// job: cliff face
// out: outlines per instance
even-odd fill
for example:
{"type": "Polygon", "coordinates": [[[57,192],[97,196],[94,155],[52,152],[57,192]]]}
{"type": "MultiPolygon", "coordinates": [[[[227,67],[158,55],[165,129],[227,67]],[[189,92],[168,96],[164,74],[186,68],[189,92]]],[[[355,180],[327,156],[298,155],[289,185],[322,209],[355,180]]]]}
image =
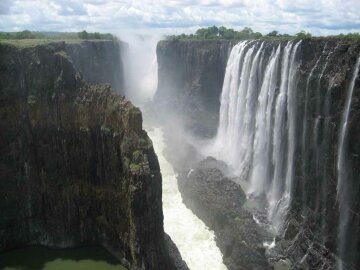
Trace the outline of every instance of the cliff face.
{"type": "Polygon", "coordinates": [[[196,167],[189,172],[181,173],[178,181],[179,189],[184,199],[184,203],[215,232],[216,242],[223,255],[223,261],[229,270],[245,270],[249,269],[258,270],[266,270],[270,268],[265,256],[265,248],[263,248],[261,230],[254,220],[252,214],[244,209],[244,205],[247,199],[244,192],[239,185],[227,178],[225,174],[228,169],[225,163],[210,157],[207,158],[198,163],[196,167]]]}
{"type": "Polygon", "coordinates": [[[293,254],[308,254],[307,259],[297,264],[297,268],[308,267],[316,269],[320,260],[315,259],[321,257],[334,261],[322,248],[313,247],[305,251],[303,244],[320,243],[327,249],[341,257],[346,265],[343,269],[357,269],[360,265],[359,247],[360,225],[360,209],[359,205],[360,191],[360,160],[358,156],[360,152],[360,146],[358,142],[359,132],[358,126],[360,107],[359,103],[360,91],[360,81],[355,69],[357,60],[360,55],[360,44],[352,41],[344,40],[310,40],[302,42],[299,53],[298,58],[301,63],[299,73],[299,81],[297,87],[297,110],[296,128],[297,132],[294,164],[295,174],[290,218],[285,224],[284,232],[299,233],[295,239],[297,245],[286,247],[293,254]],[[344,114],[346,110],[346,103],[352,88],[354,92],[350,100],[350,110],[347,123],[344,128],[344,114]],[[344,185],[339,185],[340,181],[339,170],[345,169],[344,185]],[[345,166],[339,165],[340,151],[344,151],[345,166]],[[344,144],[341,144],[341,133],[345,127],[346,133],[344,144]],[[353,86],[351,84],[354,75],[356,77],[353,86]]]}
{"type": "MultiPolygon", "coordinates": [[[[360,53],[360,44],[351,40],[327,39],[311,39],[301,41],[294,55],[298,74],[293,78],[294,108],[286,108],[281,133],[283,137],[283,155],[284,163],[281,169],[285,178],[278,180],[280,184],[277,190],[284,191],[288,158],[289,136],[294,136],[294,162],[290,171],[293,171],[292,183],[290,192],[291,202],[285,219],[279,231],[279,239],[275,251],[288,257],[294,269],[334,269],[338,263],[336,256],[341,257],[345,264],[342,269],[357,269],[360,265],[359,243],[360,229],[360,210],[359,206],[360,190],[359,128],[357,124],[360,116],[360,87],[359,74],[356,74],[356,63],[360,53]],[[350,89],[353,89],[348,118],[346,124],[343,120],[350,89]],[[293,121],[293,135],[289,135],[289,121],[293,121]],[[343,154],[344,166],[339,170],[339,160],[343,154]],[[295,119],[289,119],[288,110],[294,111],[295,119]],[[342,131],[345,127],[346,131],[343,143],[341,143],[342,131]],[[343,171],[343,175],[339,177],[339,171],[343,171]],[[354,86],[350,85],[354,77],[354,86]]],[[[222,76],[228,54],[221,54],[224,59],[217,58],[224,45],[228,44],[228,52],[233,45],[225,42],[215,41],[178,41],[159,44],[158,48],[159,74],[159,91],[168,91],[173,103],[182,102],[184,96],[194,88],[189,87],[194,81],[201,82],[202,76],[200,70],[206,72],[215,68],[201,57],[203,47],[211,47],[220,67],[218,71],[222,76]],[[189,79],[180,86],[173,89],[180,92],[174,95],[170,90],[171,83],[181,79],[189,79]],[[194,76],[184,76],[183,74],[194,74],[194,76]],[[203,59],[198,61],[193,64],[194,59],[203,59]],[[172,74],[181,74],[179,78],[172,74]],[[172,77],[171,81],[166,76],[172,77]]],[[[287,41],[264,41],[261,50],[258,77],[255,84],[261,85],[266,64],[269,62],[270,56],[280,46],[280,55],[284,54],[287,41]]],[[[265,192],[270,191],[275,168],[271,156],[265,181],[265,192]]],[[[198,86],[198,89],[204,89],[204,95],[220,97],[221,86],[213,82],[220,87],[212,88],[198,86]]],[[[279,61],[275,91],[275,100],[280,90],[280,78],[284,62],[279,61]]],[[[202,96],[194,96],[193,104],[199,103],[206,107],[214,106],[214,103],[206,101],[202,96]]],[[[253,60],[262,43],[251,43],[254,49],[253,60]]],[[[275,101],[271,112],[271,130],[274,125],[275,101]]],[[[258,101],[257,95],[252,110],[256,113],[258,101]]],[[[253,150],[254,140],[248,143],[248,148],[253,150]]],[[[159,92],[157,98],[166,97],[159,92]]],[[[250,174],[245,177],[250,183],[250,174]]],[[[250,152],[251,163],[254,153],[250,152]]],[[[251,164],[247,171],[252,172],[251,164]]],[[[253,118],[255,123],[255,114],[250,114],[253,118]]],[[[186,108],[191,105],[185,102],[186,108]]],[[[196,113],[189,117],[197,117],[196,113]]],[[[272,136],[268,144],[272,144],[272,136]]],[[[205,124],[208,119],[199,124],[205,124]]],[[[256,124],[252,128],[256,131],[256,124]]],[[[222,81],[224,77],[217,79],[222,81]]]]}
{"type": "Polygon", "coordinates": [[[78,44],[65,44],[65,50],[70,57],[76,70],[81,72],[85,80],[89,83],[110,83],[113,89],[124,96],[124,73],[123,60],[122,53],[127,50],[128,45],[120,41],[100,41],[98,42],[84,41],[78,44]]]}
{"type": "Polygon", "coordinates": [[[220,105],[219,99],[222,87],[227,59],[231,48],[234,44],[229,41],[193,41],[181,40],[179,41],[162,41],[158,43],[157,49],[158,71],[158,87],[154,99],[155,102],[166,108],[170,108],[184,115],[187,125],[197,133],[214,135],[218,121],[218,112],[220,105]]]}
{"type": "MultiPolygon", "coordinates": [[[[1,195],[0,204],[0,251],[30,245],[40,244],[49,247],[71,247],[85,245],[102,245],[117,257],[128,269],[177,269],[166,248],[174,250],[171,255],[178,255],[170,239],[164,235],[163,226],[161,176],[158,162],[150,140],[142,127],[142,113],[128,101],[114,93],[108,85],[88,85],[76,74],[76,61],[67,52],[70,46],[63,43],[54,43],[30,48],[19,49],[8,45],[0,45],[0,52],[0,186],[1,195]]],[[[70,50],[74,54],[83,45],[77,45],[70,50]]],[[[93,43],[85,43],[85,47],[98,47],[93,43]]]]}

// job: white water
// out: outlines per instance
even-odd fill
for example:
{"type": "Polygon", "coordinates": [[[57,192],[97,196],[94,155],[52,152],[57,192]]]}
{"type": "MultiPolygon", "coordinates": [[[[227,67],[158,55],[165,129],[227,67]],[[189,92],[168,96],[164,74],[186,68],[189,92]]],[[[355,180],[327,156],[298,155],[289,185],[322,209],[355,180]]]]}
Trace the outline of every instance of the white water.
{"type": "MultiPolygon", "coordinates": [[[[360,56],[356,63],[354,72],[349,87],[345,104],[345,108],[343,113],[341,127],[341,132],[339,138],[338,150],[337,171],[337,200],[339,204],[340,209],[339,226],[339,249],[340,257],[344,257],[346,250],[346,233],[349,220],[349,207],[347,204],[347,193],[349,188],[346,182],[350,180],[348,178],[350,174],[349,174],[348,170],[351,169],[347,167],[346,146],[347,129],[348,121],[352,98],[356,79],[358,75],[360,66],[360,56]]],[[[342,260],[339,260],[338,269],[343,270],[344,268],[342,260]]]]}
{"type": "MultiPolygon", "coordinates": [[[[309,99],[310,83],[312,78],[315,71],[318,67],[320,61],[325,53],[326,48],[327,46],[327,42],[325,45],[322,53],[315,63],[314,67],[312,68],[310,73],[307,79],[305,94],[304,105],[303,124],[302,127],[302,144],[301,142],[302,150],[302,154],[303,160],[307,160],[308,156],[307,155],[307,151],[306,140],[308,135],[307,133],[308,109],[309,99]]],[[[320,89],[320,85],[321,79],[326,68],[328,64],[328,60],[330,55],[328,55],[327,58],[326,62],[318,79],[318,85],[320,89]]],[[[306,200],[305,181],[303,181],[302,191],[302,195],[303,205],[304,207],[306,204],[306,200]]],[[[302,175],[303,179],[306,179],[306,162],[303,162],[302,167],[302,175]]],[[[307,215],[307,211],[303,211],[303,215],[307,215]]]]}
{"type": "Polygon", "coordinates": [[[343,117],[341,127],[341,132],[338,147],[339,145],[338,154],[338,158],[337,167],[338,175],[337,180],[338,178],[337,185],[337,199],[341,201],[343,183],[345,179],[346,173],[345,160],[346,162],[344,147],[345,140],[347,135],[347,127],[349,114],[351,103],[353,91],[354,90],[355,80],[357,77],[359,72],[360,60],[360,56],[357,60],[355,68],[350,85],[348,90],[343,117]]]}
{"type": "Polygon", "coordinates": [[[183,204],[181,195],[178,189],[176,176],[172,166],[163,155],[163,151],[165,147],[163,133],[160,128],[155,128],[147,131],[151,139],[159,161],[162,175],[164,226],[164,230],[172,239],[178,248],[183,259],[191,270],[198,270],[202,269],[211,270],[225,270],[227,269],[222,262],[222,255],[218,247],[216,246],[214,232],[208,229],[208,227],[183,204]]]}
{"type": "Polygon", "coordinates": [[[217,137],[214,146],[213,154],[219,158],[229,163],[237,174],[244,180],[250,179],[250,187],[247,193],[254,193],[255,195],[266,194],[268,199],[270,209],[269,216],[276,226],[281,223],[281,216],[287,209],[291,200],[296,134],[296,88],[298,64],[296,60],[296,54],[300,43],[288,42],[284,48],[279,45],[273,47],[269,59],[264,59],[263,43],[244,41],[235,46],[230,54],[226,70],[221,99],[220,120],[217,137]]]}
{"type": "Polygon", "coordinates": [[[249,192],[259,195],[266,191],[268,187],[268,183],[265,181],[267,176],[269,175],[270,157],[270,146],[271,142],[269,140],[271,128],[271,112],[273,105],[275,93],[276,81],[278,74],[278,68],[280,52],[280,46],[278,46],[276,50],[274,49],[270,57],[269,63],[266,68],[263,82],[258,99],[259,104],[259,108],[256,115],[256,127],[258,131],[255,135],[254,148],[254,167],[251,176],[251,186],[249,192]]]}

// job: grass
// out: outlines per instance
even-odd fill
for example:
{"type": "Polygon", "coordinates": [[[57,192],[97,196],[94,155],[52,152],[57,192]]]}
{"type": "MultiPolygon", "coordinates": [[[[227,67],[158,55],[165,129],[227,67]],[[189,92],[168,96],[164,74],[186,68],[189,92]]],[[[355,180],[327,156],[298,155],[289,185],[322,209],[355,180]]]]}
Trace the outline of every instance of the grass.
{"type": "Polygon", "coordinates": [[[108,42],[109,40],[94,39],[94,40],[73,39],[0,39],[0,44],[7,44],[12,45],[19,48],[34,47],[40,45],[48,44],[52,43],[65,42],[68,44],[80,44],[80,43],[88,41],[93,42],[108,42]]]}

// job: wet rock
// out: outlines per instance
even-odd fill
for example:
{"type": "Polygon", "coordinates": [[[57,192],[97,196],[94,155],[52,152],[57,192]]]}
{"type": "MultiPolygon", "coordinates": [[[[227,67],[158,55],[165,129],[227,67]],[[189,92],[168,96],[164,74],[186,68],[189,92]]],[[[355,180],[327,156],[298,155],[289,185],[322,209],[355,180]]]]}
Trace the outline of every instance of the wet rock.
{"type": "Polygon", "coordinates": [[[0,44],[0,194],[0,252],[29,245],[41,245],[49,247],[64,248],[88,245],[102,245],[120,260],[122,264],[130,269],[186,269],[175,246],[164,233],[163,224],[161,178],[160,169],[151,141],[142,127],[141,112],[128,101],[114,92],[109,85],[89,85],[79,76],[70,56],[66,52],[66,45],[62,42],[21,49],[7,45],[0,44]]]}
{"type": "Polygon", "coordinates": [[[226,164],[211,157],[209,157],[202,161],[193,169],[191,173],[183,173],[178,179],[178,184],[185,204],[215,232],[216,242],[223,254],[223,260],[228,269],[270,269],[265,257],[265,250],[263,247],[260,234],[260,229],[249,212],[245,211],[242,207],[246,200],[246,195],[239,185],[227,178],[224,173],[227,169],[226,164]]]}
{"type": "Polygon", "coordinates": [[[184,119],[184,123],[194,132],[203,136],[212,136],[216,133],[216,129],[218,121],[218,111],[220,107],[220,97],[228,54],[235,42],[226,40],[200,41],[181,40],[177,41],[160,41],[157,47],[158,70],[159,82],[157,90],[154,99],[157,104],[162,108],[168,109],[178,112],[184,119]]]}
{"type": "MultiPolygon", "coordinates": [[[[334,256],[339,252],[340,240],[345,242],[343,256],[347,269],[360,269],[360,205],[359,201],[360,193],[359,185],[360,181],[360,142],[359,138],[360,130],[360,75],[356,79],[347,126],[346,149],[347,153],[346,162],[348,175],[344,200],[346,206],[341,207],[337,195],[337,165],[339,136],[344,107],[355,64],[360,52],[360,45],[356,40],[329,38],[312,38],[301,41],[296,58],[299,64],[296,93],[296,132],[294,170],[294,179],[291,192],[292,198],[288,216],[285,220],[278,237],[279,252],[283,252],[280,258],[289,258],[291,262],[296,262],[311,269],[327,269],[325,267],[334,267],[334,256]],[[339,238],[340,228],[345,226],[346,233],[339,238]],[[313,245],[309,254],[303,243],[313,245]],[[329,254],[324,256],[319,246],[324,247],[329,254]],[[319,256],[312,256],[318,252],[319,256]],[[348,222],[344,221],[344,215],[348,222]]],[[[219,101],[226,63],[230,50],[237,41],[188,41],[165,41],[159,44],[157,52],[159,64],[159,85],[156,101],[170,102],[185,118],[184,122],[201,137],[213,137],[216,133],[219,110],[219,101]]],[[[274,48],[280,44],[283,48],[287,40],[274,40],[264,41],[263,50],[264,59],[268,58],[274,48]]]]}

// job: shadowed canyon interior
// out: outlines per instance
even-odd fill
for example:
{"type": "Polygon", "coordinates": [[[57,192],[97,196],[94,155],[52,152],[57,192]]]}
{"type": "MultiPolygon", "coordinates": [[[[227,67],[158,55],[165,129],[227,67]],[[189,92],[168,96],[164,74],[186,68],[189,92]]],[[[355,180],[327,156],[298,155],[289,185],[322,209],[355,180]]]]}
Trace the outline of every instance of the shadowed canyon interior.
{"type": "Polygon", "coordinates": [[[158,81],[153,101],[136,101],[141,111],[122,95],[131,96],[127,78],[129,70],[129,44],[119,41],[85,41],[78,43],[57,42],[21,48],[10,44],[0,44],[0,193],[0,253],[0,261],[9,250],[39,245],[49,248],[71,248],[89,246],[102,246],[128,269],[235,269],[327,269],[352,270],[360,267],[360,156],[359,128],[360,114],[360,43],[349,39],[311,38],[312,39],[232,40],[162,40],[156,45],[157,71],[152,76],[158,81]]]}
{"type": "MultiPolygon", "coordinates": [[[[346,40],[320,39],[281,41],[243,41],[234,44],[228,41],[164,41],[158,45],[159,83],[155,99],[161,105],[174,107],[186,118],[194,119],[184,123],[199,137],[211,137],[202,148],[203,154],[213,156],[226,162],[230,168],[229,175],[245,189],[248,200],[260,202],[265,212],[252,209],[254,219],[262,225],[270,221],[273,232],[276,236],[276,246],[266,250],[266,256],[272,260],[276,253],[286,254],[294,269],[356,269],[359,265],[359,178],[359,147],[357,138],[359,115],[359,65],[360,47],[358,43],[346,40]],[[211,87],[207,76],[214,73],[215,68],[217,74],[222,73],[223,77],[210,76],[211,87]],[[206,104],[217,106],[218,111],[212,112],[206,104]],[[194,107],[194,102],[201,105],[194,107]],[[180,63],[174,66],[171,62],[180,63]]],[[[202,208],[203,201],[194,207],[202,208]]]]}

